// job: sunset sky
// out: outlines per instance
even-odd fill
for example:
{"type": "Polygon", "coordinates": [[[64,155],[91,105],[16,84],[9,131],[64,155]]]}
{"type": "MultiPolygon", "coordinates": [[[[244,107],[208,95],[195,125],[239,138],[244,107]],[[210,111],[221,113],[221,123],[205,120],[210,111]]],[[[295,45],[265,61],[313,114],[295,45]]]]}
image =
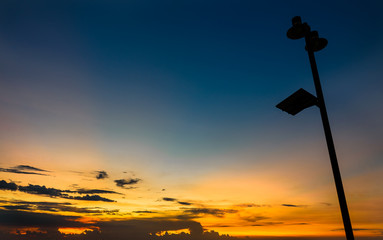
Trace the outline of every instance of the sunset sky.
{"type": "Polygon", "coordinates": [[[370,236],[383,239],[383,1],[249,1],[172,0],[82,1],[19,1],[3,0],[0,4],[0,232],[12,239],[17,235],[62,233],[88,234],[100,234],[106,239],[124,239],[130,234],[138,239],[157,234],[184,232],[198,238],[205,230],[233,236],[284,236],[310,237],[345,236],[319,111],[315,106],[292,117],[274,106],[300,88],[315,93],[304,40],[289,40],[285,33],[291,25],[291,18],[298,15],[330,43],[325,49],[316,53],[316,57],[352,222],[357,237],[370,236]]]}

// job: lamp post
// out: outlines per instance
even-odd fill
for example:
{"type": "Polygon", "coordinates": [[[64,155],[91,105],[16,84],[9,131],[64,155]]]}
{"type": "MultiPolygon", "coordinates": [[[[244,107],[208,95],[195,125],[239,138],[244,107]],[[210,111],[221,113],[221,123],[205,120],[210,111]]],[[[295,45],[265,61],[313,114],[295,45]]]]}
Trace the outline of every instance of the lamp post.
{"type": "Polygon", "coordinates": [[[287,32],[287,37],[291,39],[296,39],[305,38],[306,46],[305,48],[308,53],[310,63],[316,92],[316,97],[302,89],[300,89],[277,105],[276,107],[293,115],[294,115],[306,108],[315,105],[319,107],[322,121],[329,154],[335,183],[343,221],[345,231],[347,240],[354,240],[354,237],[346,200],[339,168],[334,144],[331,131],[326,108],[315,59],[314,52],[322,50],[327,44],[327,40],[323,38],[319,38],[317,31],[311,31],[310,26],[306,23],[301,23],[301,17],[297,16],[292,19],[292,27],[287,32]]]}

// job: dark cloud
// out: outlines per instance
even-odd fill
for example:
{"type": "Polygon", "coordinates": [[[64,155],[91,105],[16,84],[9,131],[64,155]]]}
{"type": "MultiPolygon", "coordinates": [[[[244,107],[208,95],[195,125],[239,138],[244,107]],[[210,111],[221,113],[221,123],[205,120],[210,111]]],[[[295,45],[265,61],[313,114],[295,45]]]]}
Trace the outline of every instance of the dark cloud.
{"type": "Polygon", "coordinates": [[[211,228],[215,228],[220,227],[218,228],[233,227],[239,227],[237,225],[233,225],[223,224],[213,224],[205,227],[211,228]]]}
{"type": "Polygon", "coordinates": [[[302,207],[306,207],[306,205],[302,205],[288,204],[281,204],[281,206],[289,207],[293,207],[297,208],[302,207]]]}
{"type": "Polygon", "coordinates": [[[168,197],[163,197],[165,198],[162,198],[162,200],[167,201],[173,202],[178,200],[177,199],[168,197]]]}
{"type": "Polygon", "coordinates": [[[49,171],[34,167],[27,165],[19,165],[15,167],[14,168],[22,170],[36,171],[45,172],[49,172],[49,171]]]}
{"type": "Polygon", "coordinates": [[[19,186],[18,189],[20,191],[32,194],[41,195],[47,195],[53,197],[61,197],[63,196],[62,192],[64,191],[58,189],[52,188],[48,188],[44,186],[36,185],[29,184],[28,186],[19,186]]]}
{"type": "Polygon", "coordinates": [[[85,195],[87,196],[82,196],[68,197],[64,197],[66,198],[78,200],[97,201],[110,202],[116,202],[113,200],[102,197],[98,195],[85,195]]]}
{"type": "Polygon", "coordinates": [[[142,211],[133,211],[133,213],[141,213],[139,214],[146,213],[158,213],[154,211],[150,211],[144,210],[142,211]]]}
{"type": "MultiPolygon", "coordinates": [[[[17,186],[16,184],[12,183],[7,183],[6,181],[2,180],[0,182],[0,190],[15,190],[16,186],[16,190],[27,193],[32,194],[39,195],[43,195],[51,197],[57,197],[61,198],[78,200],[97,201],[111,202],[115,202],[116,201],[106,198],[102,197],[98,195],[94,195],[78,196],[74,196],[67,194],[70,193],[79,193],[78,191],[64,190],[62,190],[54,188],[48,188],[44,186],[36,185],[29,184],[28,186],[17,186]]],[[[93,190],[96,191],[106,191],[110,194],[110,191],[104,190],[93,190]]]]}
{"type": "Polygon", "coordinates": [[[0,172],[7,172],[21,174],[28,174],[43,175],[47,175],[46,172],[50,172],[49,171],[34,167],[27,165],[19,165],[14,167],[8,168],[0,168],[0,172]]]}
{"type": "Polygon", "coordinates": [[[0,182],[0,190],[8,190],[15,191],[17,190],[17,186],[16,184],[12,182],[8,183],[6,181],[2,180],[0,182]]]}
{"type": "Polygon", "coordinates": [[[182,205],[188,205],[188,206],[193,204],[191,203],[182,201],[178,201],[176,202],[182,205]]]}
{"type": "MultiPolygon", "coordinates": [[[[186,220],[159,220],[146,219],[142,220],[130,220],[126,221],[114,222],[104,222],[97,224],[100,228],[103,239],[123,240],[128,239],[141,240],[154,238],[150,236],[156,233],[164,231],[176,230],[185,229],[189,229],[191,238],[186,238],[187,239],[202,239],[203,229],[200,223],[194,221],[186,220]]],[[[172,238],[175,239],[182,239],[180,238],[172,238]]],[[[169,239],[167,238],[161,238],[164,239],[169,239]]],[[[185,237],[183,235],[183,240],[185,237]]]]}
{"type": "Polygon", "coordinates": [[[3,208],[7,210],[32,210],[30,206],[28,205],[5,205],[0,207],[3,208]]]}
{"type": "Polygon", "coordinates": [[[97,174],[96,178],[99,179],[104,179],[109,177],[106,171],[98,171],[96,172],[97,174]]]}
{"type": "Polygon", "coordinates": [[[76,192],[80,194],[122,194],[114,191],[98,189],[78,189],[74,192],[76,192]]]}
{"type": "Polygon", "coordinates": [[[192,217],[199,217],[202,215],[212,215],[216,217],[222,217],[226,214],[239,212],[237,210],[229,209],[225,209],[207,208],[188,208],[184,210],[184,214],[188,215],[192,215],[192,217]]]}
{"type": "MultiPolygon", "coordinates": [[[[104,239],[123,240],[127,239],[142,240],[152,239],[165,240],[232,240],[240,240],[244,238],[232,237],[228,235],[221,235],[217,232],[213,231],[205,231],[199,222],[188,220],[154,219],[129,220],[123,221],[108,221],[89,224],[80,222],[80,217],[72,216],[65,216],[53,214],[34,213],[18,211],[12,211],[0,210],[0,223],[2,227],[0,231],[1,240],[27,240],[56,239],[76,240],[80,239],[85,240],[99,240],[104,239]],[[74,234],[66,235],[57,231],[61,227],[83,227],[91,229],[81,234],[74,234]],[[24,234],[10,234],[11,229],[14,232],[22,227],[36,227],[40,230],[34,231],[29,231],[24,234]],[[188,229],[191,233],[171,234],[166,234],[162,236],[155,236],[156,233],[167,231],[181,230],[188,229]]],[[[249,240],[263,240],[266,238],[260,237],[245,237],[249,240]]],[[[274,238],[270,237],[269,240],[290,240],[293,238],[281,238],[283,237],[274,238]]],[[[278,222],[263,223],[263,226],[281,224],[278,222]]],[[[309,240],[306,236],[305,238],[294,238],[301,240],[309,240]]],[[[221,225],[218,227],[225,227],[225,225],[221,225]]],[[[319,238],[315,240],[325,240],[319,238]]]]}
{"type": "Polygon", "coordinates": [[[11,201],[2,201],[3,204],[9,204],[1,206],[2,208],[10,210],[26,210],[33,211],[40,210],[38,211],[58,212],[70,212],[79,213],[100,214],[102,213],[111,214],[119,212],[118,209],[109,210],[102,208],[83,208],[77,207],[70,203],[66,202],[63,203],[59,202],[33,202],[13,200],[11,201]]]}
{"type": "Polygon", "coordinates": [[[123,179],[115,180],[116,185],[120,187],[125,188],[126,185],[131,186],[129,185],[134,185],[141,181],[141,179],[137,178],[131,178],[129,179],[123,179]]]}
{"type": "Polygon", "coordinates": [[[161,199],[164,201],[174,202],[178,202],[177,203],[182,205],[186,205],[188,206],[193,204],[188,202],[183,201],[179,201],[179,200],[175,198],[165,197],[161,199]]]}
{"type": "Polygon", "coordinates": [[[67,216],[51,214],[41,213],[28,212],[24,211],[15,211],[1,210],[0,208],[0,225],[10,227],[58,227],[56,226],[64,227],[81,227],[85,224],[77,221],[81,218],[77,216],[67,216]]]}
{"type": "Polygon", "coordinates": [[[59,239],[76,240],[80,239],[85,240],[96,240],[104,239],[123,240],[128,239],[141,240],[154,239],[165,240],[169,239],[175,240],[187,239],[192,240],[199,240],[206,239],[215,240],[215,238],[208,238],[204,237],[203,229],[200,223],[188,220],[168,220],[164,219],[160,220],[150,219],[136,220],[99,222],[91,225],[79,222],[80,218],[71,216],[65,216],[50,214],[43,214],[15,211],[8,211],[0,210],[0,224],[7,223],[2,227],[13,231],[21,227],[37,227],[43,230],[50,229],[45,233],[28,232],[23,235],[2,234],[0,239],[12,240],[59,239]],[[86,227],[94,229],[82,234],[63,235],[56,230],[61,227],[86,227]],[[179,230],[188,228],[191,234],[183,234],[173,235],[169,238],[169,235],[160,237],[155,236],[156,233],[166,231],[179,230]]]}

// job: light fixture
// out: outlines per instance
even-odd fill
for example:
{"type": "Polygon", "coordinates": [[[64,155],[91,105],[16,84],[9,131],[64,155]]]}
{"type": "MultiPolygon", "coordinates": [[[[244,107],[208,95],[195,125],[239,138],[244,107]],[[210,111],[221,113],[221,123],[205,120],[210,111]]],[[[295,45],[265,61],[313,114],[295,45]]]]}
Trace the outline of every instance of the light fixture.
{"type": "Polygon", "coordinates": [[[305,109],[317,104],[317,98],[310,93],[305,90],[301,88],[300,89],[288,97],[277,105],[275,106],[278,108],[292,115],[295,115],[305,109]]]}
{"type": "MultiPolygon", "coordinates": [[[[321,50],[327,46],[328,42],[325,38],[319,38],[318,32],[316,31],[312,31],[309,36],[310,40],[311,47],[313,52],[316,52],[321,50]]],[[[306,44],[305,48],[306,50],[308,49],[306,44]]]]}
{"type": "Polygon", "coordinates": [[[287,32],[287,37],[294,40],[299,39],[305,37],[306,32],[310,30],[308,27],[309,26],[305,23],[302,24],[301,19],[299,16],[297,16],[292,19],[292,25],[293,25],[287,32]]]}

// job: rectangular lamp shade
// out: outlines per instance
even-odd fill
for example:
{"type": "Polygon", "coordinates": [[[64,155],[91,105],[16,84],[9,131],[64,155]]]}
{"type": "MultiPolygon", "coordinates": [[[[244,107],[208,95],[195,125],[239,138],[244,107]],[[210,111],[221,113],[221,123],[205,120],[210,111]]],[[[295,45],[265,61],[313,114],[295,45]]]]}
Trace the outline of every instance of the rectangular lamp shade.
{"type": "Polygon", "coordinates": [[[305,90],[301,88],[297,91],[278,104],[276,107],[292,115],[295,115],[301,111],[305,109],[314,105],[317,105],[317,98],[310,93],[305,90]]]}

